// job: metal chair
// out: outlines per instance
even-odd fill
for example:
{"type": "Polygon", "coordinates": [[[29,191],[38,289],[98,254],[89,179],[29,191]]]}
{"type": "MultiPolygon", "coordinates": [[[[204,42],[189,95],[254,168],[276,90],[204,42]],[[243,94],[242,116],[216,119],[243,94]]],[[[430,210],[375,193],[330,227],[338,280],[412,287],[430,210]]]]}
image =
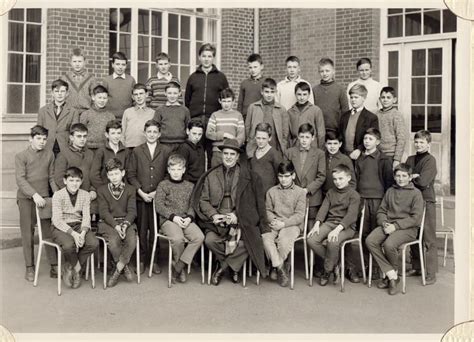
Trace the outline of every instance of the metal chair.
{"type": "MultiPolygon", "coordinates": [[[[158,238],[164,239],[168,241],[168,288],[171,288],[172,280],[172,254],[171,239],[159,231],[158,220],[155,204],[155,200],[153,200],[153,208],[154,230],[154,238],[152,252],[148,277],[151,278],[152,276],[152,270],[156,248],[157,248],[158,238]]],[[[202,244],[200,249],[201,259],[201,284],[205,284],[204,255],[204,245],[202,244]]],[[[188,264],[187,274],[191,273],[191,264],[188,264]]],[[[185,243],[189,242],[186,238],[185,243]]]]}
{"type": "MultiPolygon", "coordinates": [[[[252,266],[252,262],[250,258],[246,258],[248,259],[244,262],[242,269],[243,274],[242,275],[242,286],[246,288],[246,284],[247,278],[246,280],[247,274],[247,260],[249,263],[249,276],[251,276],[251,272],[250,270],[252,266]]],[[[209,286],[211,284],[212,270],[212,264],[213,254],[211,250],[209,250],[208,261],[209,259],[208,266],[208,278],[207,282],[209,286]]],[[[259,285],[260,281],[260,272],[257,268],[256,284],[259,285]]]]}
{"type": "MultiPolygon", "coordinates": [[[[46,204],[44,208],[38,208],[36,205],[36,217],[38,230],[39,244],[35,270],[35,274],[33,286],[37,286],[42,252],[43,246],[48,245],[53,247],[57,249],[58,267],[57,290],[58,296],[62,295],[61,294],[62,270],[62,251],[61,247],[50,239],[44,239],[42,234],[42,230],[41,219],[51,219],[52,215],[52,202],[51,198],[46,199],[46,204]]],[[[92,288],[95,288],[94,256],[94,254],[91,254],[87,261],[86,274],[86,280],[88,280],[88,276],[89,272],[88,270],[90,261],[91,267],[91,278],[92,288]]]]}
{"type": "MultiPolygon", "coordinates": [[[[308,263],[307,240],[307,230],[309,211],[309,203],[307,203],[306,206],[304,222],[303,233],[295,240],[295,244],[298,241],[303,241],[305,265],[305,277],[308,281],[309,277],[308,263]]],[[[294,288],[294,243],[293,245],[290,254],[290,289],[293,290],[294,288]]]]}
{"type": "Polygon", "coordinates": [[[440,204],[440,212],[441,224],[440,229],[436,231],[436,235],[444,235],[444,246],[443,263],[443,267],[447,266],[446,265],[447,250],[448,244],[448,238],[450,235],[452,240],[453,246],[453,255],[454,253],[454,237],[455,233],[454,228],[445,225],[444,216],[444,197],[442,196],[437,196],[437,198],[436,202],[440,204]]]}

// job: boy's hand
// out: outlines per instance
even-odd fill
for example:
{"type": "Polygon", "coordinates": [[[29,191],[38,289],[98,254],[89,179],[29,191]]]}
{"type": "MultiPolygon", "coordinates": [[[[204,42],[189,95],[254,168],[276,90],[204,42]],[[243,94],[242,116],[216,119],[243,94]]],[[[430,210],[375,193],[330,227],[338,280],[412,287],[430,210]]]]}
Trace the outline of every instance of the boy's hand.
{"type": "Polygon", "coordinates": [[[35,193],[32,197],[33,200],[37,207],[42,208],[46,205],[46,201],[45,200],[42,196],[37,193],[35,193]]]}
{"type": "Polygon", "coordinates": [[[179,227],[183,229],[184,227],[185,229],[184,220],[182,217],[178,216],[174,216],[173,218],[173,222],[179,226],[179,227]]]}
{"type": "Polygon", "coordinates": [[[152,202],[153,198],[154,197],[150,196],[151,195],[144,192],[140,189],[138,191],[139,196],[147,203],[148,203],[152,202]]]}
{"type": "Polygon", "coordinates": [[[188,217],[184,219],[183,220],[183,225],[184,227],[182,228],[187,228],[190,224],[192,221],[193,220],[189,217],[188,217]]]}
{"type": "Polygon", "coordinates": [[[85,231],[81,231],[80,235],[79,233],[80,239],[80,247],[83,247],[85,242],[85,237],[86,233],[85,231]]]}
{"type": "Polygon", "coordinates": [[[227,132],[224,132],[223,134],[223,138],[231,139],[235,139],[235,136],[227,132]]]}
{"type": "Polygon", "coordinates": [[[331,242],[337,242],[338,240],[339,233],[343,230],[343,226],[341,225],[339,225],[333,229],[328,235],[328,241],[331,242]]]}
{"type": "Polygon", "coordinates": [[[314,235],[315,234],[319,235],[320,223],[320,221],[316,221],[313,227],[309,233],[308,233],[307,237],[310,237],[314,235]]]}
{"type": "Polygon", "coordinates": [[[400,163],[400,161],[394,160],[393,163],[393,169],[395,169],[400,163]]]}
{"type": "Polygon", "coordinates": [[[122,225],[119,224],[115,226],[115,229],[119,235],[119,236],[123,241],[124,237],[122,225]]]}
{"type": "Polygon", "coordinates": [[[212,216],[213,223],[214,225],[218,225],[224,222],[226,218],[226,215],[218,214],[216,214],[212,216]]]}
{"type": "Polygon", "coordinates": [[[305,195],[305,196],[308,195],[308,191],[307,188],[303,188],[305,195]]]}
{"type": "Polygon", "coordinates": [[[89,191],[90,196],[90,200],[92,201],[96,199],[97,197],[97,193],[95,191],[91,190],[92,191],[89,191]]]}
{"type": "Polygon", "coordinates": [[[359,149],[358,149],[354,150],[354,151],[350,153],[349,157],[353,160],[355,160],[360,156],[361,152],[359,149]]]}
{"type": "Polygon", "coordinates": [[[414,173],[413,175],[412,173],[412,179],[414,179],[420,177],[420,174],[418,174],[414,173]]]}
{"type": "Polygon", "coordinates": [[[81,246],[80,239],[81,241],[81,235],[75,231],[74,230],[71,234],[74,240],[75,246],[76,244],[76,249],[80,248],[81,246]]]}
{"type": "Polygon", "coordinates": [[[383,229],[384,229],[385,234],[389,235],[395,231],[396,231],[396,228],[394,224],[389,223],[385,225],[383,229]]]}
{"type": "Polygon", "coordinates": [[[273,229],[278,231],[279,230],[283,229],[285,226],[284,222],[280,220],[276,219],[275,219],[270,223],[270,227],[273,229]]]}
{"type": "Polygon", "coordinates": [[[232,212],[226,215],[226,223],[230,225],[231,224],[237,224],[238,220],[236,215],[232,212]]]}

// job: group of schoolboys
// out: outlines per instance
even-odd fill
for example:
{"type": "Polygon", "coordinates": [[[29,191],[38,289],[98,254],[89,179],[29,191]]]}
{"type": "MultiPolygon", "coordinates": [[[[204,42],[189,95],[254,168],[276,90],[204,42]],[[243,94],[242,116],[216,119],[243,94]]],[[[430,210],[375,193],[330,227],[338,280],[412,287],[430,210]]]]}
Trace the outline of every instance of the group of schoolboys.
{"type": "MultiPolygon", "coordinates": [[[[360,77],[347,91],[335,81],[334,63],[328,57],[319,61],[320,84],[313,87],[300,76],[300,60],[294,56],[286,58],[287,76],[279,84],[270,78],[263,78],[263,59],[256,53],[247,59],[250,77],[241,83],[236,110],[234,92],[229,88],[226,76],[213,65],[216,51],[212,45],[204,44],[199,51],[200,66],[188,79],[182,105],[181,83],[170,72],[170,58],[163,52],[156,59],[158,73],[145,84],[138,83],[126,73],[127,57],[119,51],[112,56],[113,74],[100,81],[86,71],[84,55],[80,49],[73,50],[71,61],[72,71],[52,83],[52,102],[39,110],[38,123],[31,131],[30,146],[16,156],[16,170],[20,216],[27,280],[34,280],[33,237],[36,207],[45,207],[52,192],[52,230],[45,220],[44,237],[50,237],[63,248],[66,262],[64,282],[73,288],[80,286],[82,270],[89,256],[98,246],[97,240],[91,232],[91,214],[97,217],[98,231],[107,241],[115,266],[108,285],[114,286],[122,274],[131,282],[133,275],[128,265],[134,251],[136,234],[140,241],[141,273],[152,252],[154,209],[158,213],[161,230],[170,238],[173,251],[173,280],[186,282],[186,270],[205,237],[196,223],[191,200],[194,185],[207,168],[222,164],[222,146],[228,142],[245,149],[247,158],[241,158],[260,178],[264,189],[268,227],[262,234],[263,245],[270,264],[270,278],[283,286],[288,286],[288,266],[285,262],[294,242],[302,232],[306,214],[308,219],[307,243],[324,262],[319,270],[320,284],[325,286],[333,273],[337,279],[340,244],[358,234],[357,220],[361,207],[365,207],[365,219],[362,226],[364,241],[386,277],[378,285],[393,294],[397,293],[398,273],[398,246],[417,237],[424,207],[426,207],[425,234],[428,285],[436,281],[437,262],[434,236],[436,219],[433,183],[436,175],[436,161],[429,153],[431,138],[429,131],[418,131],[415,136],[416,155],[401,163],[408,135],[402,116],[396,107],[397,98],[393,87],[382,87],[370,77],[371,61],[363,57],[357,64],[360,77]]],[[[350,260],[346,276],[353,282],[360,282],[355,260],[350,260]]],[[[48,249],[52,277],[57,276],[56,257],[53,250],[48,249]]],[[[415,255],[412,275],[419,275],[419,256],[415,255]]],[[[156,249],[153,273],[160,273],[156,249]]]]}

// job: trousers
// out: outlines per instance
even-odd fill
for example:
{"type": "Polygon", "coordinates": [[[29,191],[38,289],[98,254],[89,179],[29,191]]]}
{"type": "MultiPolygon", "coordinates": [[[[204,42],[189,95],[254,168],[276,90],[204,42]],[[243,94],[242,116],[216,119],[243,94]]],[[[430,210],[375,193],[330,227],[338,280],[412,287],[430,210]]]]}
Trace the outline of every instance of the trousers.
{"type": "Polygon", "coordinates": [[[289,226],[291,227],[286,227],[280,230],[273,230],[270,232],[262,234],[263,245],[268,259],[270,259],[273,267],[279,267],[287,258],[289,253],[290,253],[295,241],[300,233],[300,228],[297,226],[289,226]]]}
{"type": "Polygon", "coordinates": [[[188,265],[193,261],[194,256],[201,246],[204,240],[204,235],[199,227],[192,221],[184,230],[174,222],[167,220],[162,224],[161,228],[163,232],[170,240],[173,256],[173,261],[175,265],[180,260],[188,265]],[[185,238],[189,241],[185,247],[185,238]]]}
{"type": "Polygon", "coordinates": [[[115,263],[120,262],[127,266],[130,261],[131,257],[136,247],[136,232],[137,228],[135,224],[133,224],[127,228],[125,238],[122,240],[119,235],[115,228],[109,225],[104,222],[98,222],[98,232],[104,237],[107,242],[110,252],[115,263]]]}

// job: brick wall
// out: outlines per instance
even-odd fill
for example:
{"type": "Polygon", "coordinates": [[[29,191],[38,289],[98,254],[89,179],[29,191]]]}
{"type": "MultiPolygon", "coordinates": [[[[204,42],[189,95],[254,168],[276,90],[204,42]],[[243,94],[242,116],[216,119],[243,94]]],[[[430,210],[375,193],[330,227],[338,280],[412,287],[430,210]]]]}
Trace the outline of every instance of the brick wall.
{"type": "Polygon", "coordinates": [[[86,57],[86,69],[100,78],[108,74],[109,36],[109,10],[96,8],[92,9],[75,9],[47,9],[47,33],[46,76],[48,100],[49,100],[49,87],[52,81],[70,69],[70,55],[73,48],[79,47],[84,50],[86,57]]]}

